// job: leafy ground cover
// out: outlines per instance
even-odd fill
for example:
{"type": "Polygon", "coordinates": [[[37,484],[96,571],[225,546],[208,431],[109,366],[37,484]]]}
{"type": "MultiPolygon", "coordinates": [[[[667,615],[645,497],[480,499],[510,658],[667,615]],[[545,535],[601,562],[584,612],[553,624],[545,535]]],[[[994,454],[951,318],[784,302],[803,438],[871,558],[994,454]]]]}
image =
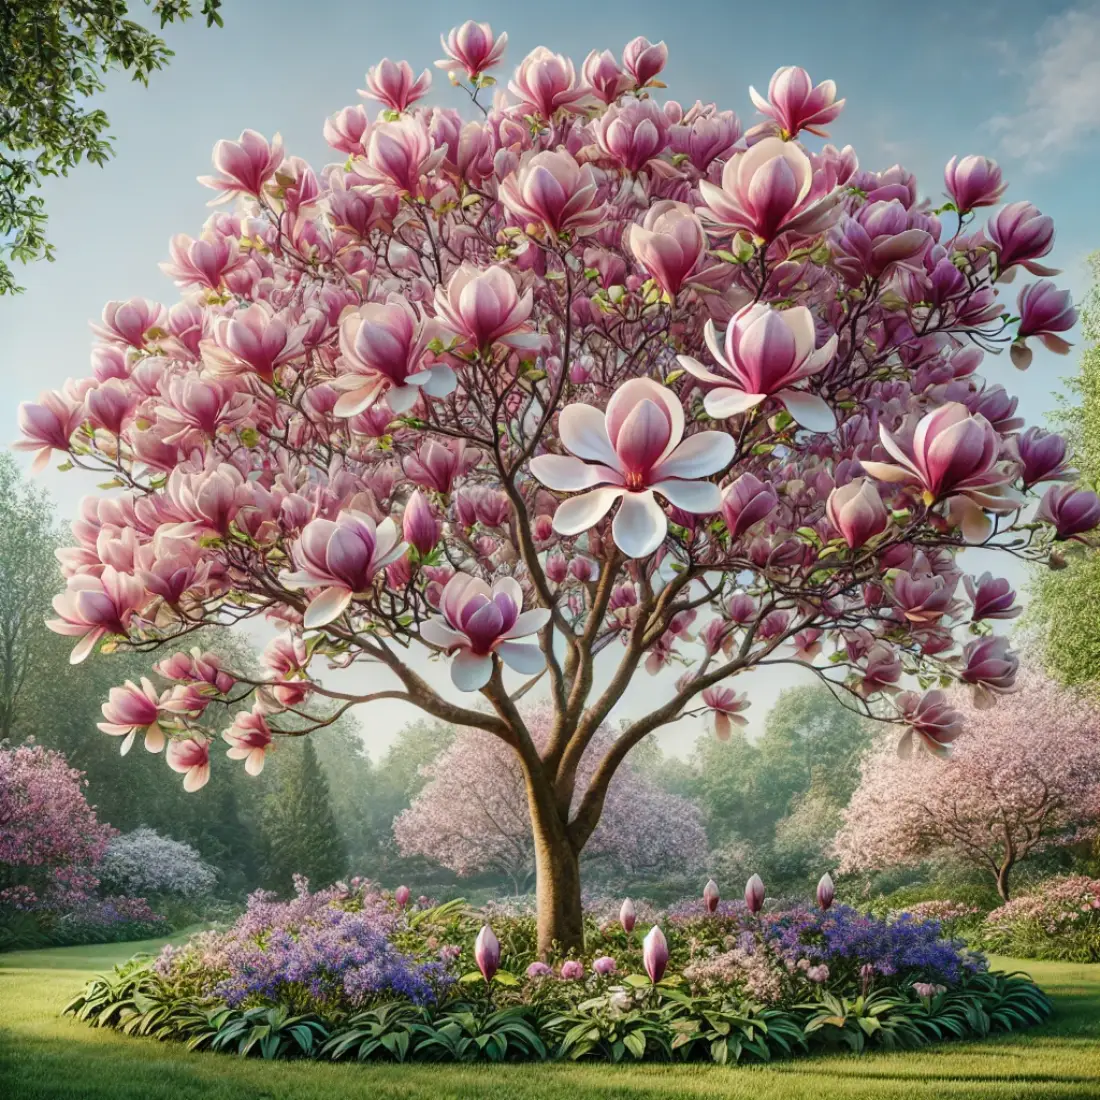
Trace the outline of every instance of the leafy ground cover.
{"type": "Polygon", "coordinates": [[[232,1100],[243,1097],[283,1100],[432,1097],[441,1100],[557,1100],[694,1099],[703,1097],[736,1100],[821,1100],[822,1095],[843,1100],[922,1100],[1017,1100],[1095,1097],[1100,1073],[1100,966],[994,958],[990,962],[1001,970],[1027,969],[1054,999],[1054,1017],[1038,1028],[986,1040],[929,1047],[913,1052],[815,1056],[767,1066],[740,1067],[643,1065],[622,1066],[554,1064],[494,1066],[418,1065],[398,1066],[280,1062],[270,1063],[187,1051],[180,1046],[130,1038],[60,1017],[61,1008],[93,974],[155,944],[145,943],[56,949],[4,955],[0,961],[0,1092],[28,1100],[232,1100]]]}

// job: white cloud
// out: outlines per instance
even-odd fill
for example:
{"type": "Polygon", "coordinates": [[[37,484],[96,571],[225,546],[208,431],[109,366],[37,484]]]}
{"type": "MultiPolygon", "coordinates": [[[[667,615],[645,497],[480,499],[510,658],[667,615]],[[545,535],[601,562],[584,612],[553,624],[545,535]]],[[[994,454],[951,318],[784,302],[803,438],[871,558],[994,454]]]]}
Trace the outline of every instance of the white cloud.
{"type": "Polygon", "coordinates": [[[1026,57],[1018,58],[1011,71],[1022,94],[1019,110],[1014,113],[997,115],[988,122],[1006,154],[1018,158],[1034,158],[1036,168],[1050,167],[1054,160],[1088,144],[1093,135],[1100,133],[1100,3],[1069,10],[1046,20],[1036,35],[1033,51],[1026,57]]]}

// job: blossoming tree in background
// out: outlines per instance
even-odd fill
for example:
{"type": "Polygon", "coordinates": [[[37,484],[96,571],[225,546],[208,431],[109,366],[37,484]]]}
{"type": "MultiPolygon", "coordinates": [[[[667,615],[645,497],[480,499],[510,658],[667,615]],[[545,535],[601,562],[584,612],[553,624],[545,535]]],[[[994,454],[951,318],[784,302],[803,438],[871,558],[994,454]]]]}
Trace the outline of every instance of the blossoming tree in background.
{"type": "Polygon", "coordinates": [[[1100,803],[1100,713],[1080,696],[1031,674],[1021,678],[1021,691],[1004,699],[991,715],[964,707],[968,730],[947,760],[902,761],[887,744],[866,759],[861,782],[853,796],[837,841],[842,870],[855,870],[917,864],[932,856],[946,854],[993,876],[1001,898],[1008,900],[1012,868],[1043,848],[1094,836],[1100,803]]]}
{"type": "Polygon", "coordinates": [[[0,747],[0,906],[31,911],[67,911],[89,900],[98,884],[96,868],[117,831],[98,820],[94,809],[85,798],[83,773],[70,767],[60,753],[30,744],[14,748],[0,747]]]}
{"type": "Polygon", "coordinates": [[[1057,539],[1079,538],[1100,520],[1097,496],[1070,485],[1061,439],[1021,425],[1014,397],[977,373],[985,352],[1015,346],[1021,367],[1034,339],[1060,350],[1074,310],[1046,278],[1007,306],[1000,294],[1021,271],[1047,277],[1053,224],[1026,201],[1002,206],[979,228],[974,211],[999,204],[1005,189],[995,163],[971,156],[948,165],[949,202],[935,210],[905,169],[861,169],[854,150],[816,143],[842,111],[833,85],[784,68],[754,101],[764,119],[746,132],[732,111],[655,99],[667,50],[636,38],[621,57],[592,53],[581,67],[541,46],[521,61],[505,91],[484,103],[505,39],[469,22],[446,38],[444,66],[472,98],[473,117],[421,104],[431,77],[387,60],[370,70],[365,94],[382,112],[347,106],[324,129],[340,160],[319,172],[252,130],[215,147],[217,210],[196,237],[176,236],[165,268],[184,296],[170,308],[144,299],[109,303],[96,330],[92,376],[22,407],[23,447],[95,473],[115,490],[83,506],[54,628],[73,637],[77,661],[101,644],[163,648],[204,625],[265,617],[285,626],[260,682],[183,648],[156,666],[170,686],[127,684],[104,708],[110,733],[137,733],[197,790],[209,773],[213,734],[201,721],[210,699],[256,691],[255,709],[223,734],[253,774],[274,737],[322,728],[317,704],[404,700],[445,722],[484,730],[514,751],[524,776],[535,847],[541,944],[575,945],[582,936],[578,858],[599,824],[611,781],[635,744],[666,724],[713,709],[722,733],[748,702],[728,684],[741,672],[783,661],[813,669],[865,710],[881,699],[912,742],[938,750],[958,734],[959,720],[940,692],[892,694],[907,673],[968,681],[989,699],[1011,689],[1017,661],[983,620],[1011,613],[1012,591],[992,576],[965,583],[955,555],[969,541],[1042,561],[1057,539]],[[579,764],[613,710],[647,673],[694,656],[688,673],[618,733],[581,784],[579,764]],[[555,714],[548,739],[538,746],[515,703],[536,681],[555,714]],[[333,692],[315,676],[321,661],[365,668],[360,692],[333,692]],[[469,704],[419,671],[413,654],[437,657],[469,704]],[[953,630],[973,620],[977,634],[959,646],[953,630]]]}
{"type": "MultiPolygon", "coordinates": [[[[463,876],[492,870],[509,876],[518,894],[527,887],[535,868],[535,843],[531,828],[525,781],[520,760],[507,744],[483,730],[471,729],[460,732],[453,744],[423,770],[430,780],[413,801],[394,821],[394,835],[403,856],[424,856],[463,876]]],[[[588,859],[599,859],[616,872],[638,874],[689,872],[703,867],[707,853],[707,838],[700,811],[689,800],[667,792],[626,765],[618,771],[609,786],[601,819],[583,852],[588,859]]],[[[614,742],[614,732],[606,725],[599,729],[581,760],[575,798],[587,787],[592,771],[614,742]]],[[[553,727],[554,714],[548,705],[520,711],[537,749],[543,751],[553,727]]]]}

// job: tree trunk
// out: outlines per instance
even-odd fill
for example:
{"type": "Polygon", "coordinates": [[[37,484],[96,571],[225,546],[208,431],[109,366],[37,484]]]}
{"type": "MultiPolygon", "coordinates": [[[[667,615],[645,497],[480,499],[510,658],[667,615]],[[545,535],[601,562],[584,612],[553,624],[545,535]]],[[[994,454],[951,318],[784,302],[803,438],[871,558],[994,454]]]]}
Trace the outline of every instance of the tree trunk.
{"type": "Polygon", "coordinates": [[[1010,900],[1009,889],[1009,877],[1013,864],[1007,861],[998,869],[997,876],[997,887],[998,893],[1003,902],[1007,902],[1010,900]]]}
{"type": "Polygon", "coordinates": [[[584,948],[579,857],[567,835],[565,824],[555,810],[545,804],[550,800],[537,797],[529,785],[529,801],[535,849],[538,949],[540,956],[547,958],[552,954],[584,948]]]}

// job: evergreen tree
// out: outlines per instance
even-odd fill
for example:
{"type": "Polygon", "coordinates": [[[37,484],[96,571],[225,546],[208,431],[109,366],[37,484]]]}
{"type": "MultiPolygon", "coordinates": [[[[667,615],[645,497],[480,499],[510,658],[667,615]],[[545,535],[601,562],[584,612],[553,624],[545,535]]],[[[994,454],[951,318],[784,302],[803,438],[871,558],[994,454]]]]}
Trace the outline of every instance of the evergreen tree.
{"type": "Polygon", "coordinates": [[[346,849],[333,812],[328,783],[311,739],[301,738],[291,743],[280,746],[278,779],[264,805],[263,823],[268,847],[265,883],[284,894],[293,889],[293,876],[304,875],[315,889],[330,884],[345,874],[347,867],[346,849]]]}

